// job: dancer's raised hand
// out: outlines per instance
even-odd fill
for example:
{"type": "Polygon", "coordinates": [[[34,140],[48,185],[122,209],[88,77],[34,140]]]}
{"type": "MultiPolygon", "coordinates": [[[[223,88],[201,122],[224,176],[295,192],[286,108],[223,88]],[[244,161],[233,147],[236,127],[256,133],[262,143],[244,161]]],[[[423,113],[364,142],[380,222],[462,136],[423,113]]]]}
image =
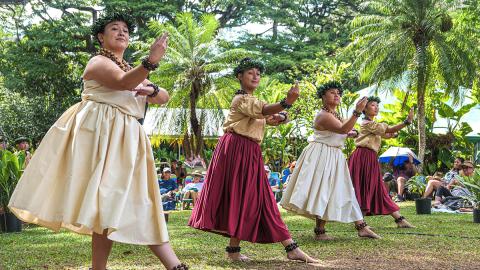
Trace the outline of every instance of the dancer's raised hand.
{"type": "Polygon", "coordinates": [[[362,98],[357,102],[355,110],[358,112],[362,112],[365,108],[368,101],[367,97],[364,97],[362,98]]]}
{"type": "Polygon", "coordinates": [[[287,94],[286,100],[287,104],[292,104],[296,101],[299,96],[299,84],[297,81],[294,86],[291,87],[287,94]]]}
{"type": "Polygon", "coordinates": [[[163,33],[161,37],[157,38],[153,43],[150,48],[149,58],[148,60],[153,64],[157,64],[163,57],[164,56],[168,46],[168,33],[163,33]]]}

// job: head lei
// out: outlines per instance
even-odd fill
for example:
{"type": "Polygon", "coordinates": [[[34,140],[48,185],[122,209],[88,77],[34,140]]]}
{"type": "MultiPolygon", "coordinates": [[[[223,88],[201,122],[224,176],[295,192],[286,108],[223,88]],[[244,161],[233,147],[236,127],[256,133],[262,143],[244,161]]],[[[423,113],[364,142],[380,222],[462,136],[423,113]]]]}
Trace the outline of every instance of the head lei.
{"type": "Polygon", "coordinates": [[[370,96],[369,98],[368,96],[367,103],[372,102],[376,102],[378,105],[381,101],[380,98],[376,96],[370,96]]]}
{"type": "Polygon", "coordinates": [[[317,87],[317,96],[320,100],[322,97],[326,92],[327,91],[331,89],[337,89],[339,90],[339,94],[342,95],[343,91],[341,83],[336,81],[330,81],[317,87]]]}
{"type": "Polygon", "coordinates": [[[264,73],[265,69],[265,67],[264,63],[258,60],[255,60],[247,57],[247,58],[242,59],[239,64],[234,70],[234,72],[235,76],[245,71],[253,68],[257,68],[260,72],[260,73],[264,73]]]}
{"type": "Polygon", "coordinates": [[[134,20],[130,15],[122,13],[115,12],[111,13],[107,13],[102,17],[96,20],[96,21],[92,26],[91,30],[93,35],[98,42],[98,36],[96,36],[100,33],[104,33],[104,32],[106,25],[112,22],[116,21],[120,21],[125,22],[128,28],[130,34],[131,33],[135,30],[135,27],[134,20]]]}

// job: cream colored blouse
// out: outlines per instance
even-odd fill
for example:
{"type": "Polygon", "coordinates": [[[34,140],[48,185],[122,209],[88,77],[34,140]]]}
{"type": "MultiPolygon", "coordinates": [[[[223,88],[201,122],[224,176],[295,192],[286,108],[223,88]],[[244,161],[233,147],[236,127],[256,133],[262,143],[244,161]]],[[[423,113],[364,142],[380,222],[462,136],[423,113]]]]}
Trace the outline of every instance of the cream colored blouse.
{"type": "Polygon", "coordinates": [[[262,142],[264,135],[264,131],[266,122],[265,117],[262,113],[263,108],[267,103],[258,99],[254,96],[249,94],[235,96],[232,102],[229,113],[223,127],[224,133],[233,132],[246,137],[260,144],[262,142]]]}
{"type": "Polygon", "coordinates": [[[355,139],[355,143],[357,147],[365,147],[373,150],[378,153],[381,145],[381,139],[386,137],[386,132],[388,125],[384,123],[379,123],[372,121],[367,121],[369,122],[364,122],[360,125],[359,136],[355,139]]]}

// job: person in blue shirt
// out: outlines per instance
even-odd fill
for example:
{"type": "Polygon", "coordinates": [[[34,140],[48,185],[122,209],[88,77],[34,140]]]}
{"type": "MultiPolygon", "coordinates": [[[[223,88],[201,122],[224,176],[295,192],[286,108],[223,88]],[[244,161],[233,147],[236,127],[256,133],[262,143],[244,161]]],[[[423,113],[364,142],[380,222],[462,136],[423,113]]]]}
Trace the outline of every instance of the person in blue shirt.
{"type": "Polygon", "coordinates": [[[160,193],[162,196],[163,207],[164,211],[175,210],[175,194],[178,190],[177,182],[171,179],[171,175],[171,168],[167,167],[163,169],[160,179],[158,180],[160,189],[160,193]]]}
{"type": "Polygon", "coordinates": [[[284,184],[286,183],[289,176],[290,175],[291,175],[296,165],[296,161],[294,161],[290,163],[289,167],[285,168],[282,173],[282,184],[284,184]]]}

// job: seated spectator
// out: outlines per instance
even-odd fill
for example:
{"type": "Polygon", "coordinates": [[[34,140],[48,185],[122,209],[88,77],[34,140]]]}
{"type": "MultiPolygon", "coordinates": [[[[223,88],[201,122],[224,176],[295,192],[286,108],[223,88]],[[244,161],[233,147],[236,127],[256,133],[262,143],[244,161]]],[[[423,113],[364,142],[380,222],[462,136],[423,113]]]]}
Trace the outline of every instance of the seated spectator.
{"type": "MultiPolygon", "coordinates": [[[[193,206],[195,206],[197,198],[203,187],[204,182],[200,182],[202,175],[199,171],[195,171],[191,174],[193,177],[193,182],[190,183],[185,186],[183,190],[183,199],[192,199],[193,201],[193,206]]],[[[185,208],[185,202],[183,202],[183,208],[185,208]]]]}
{"type": "Polygon", "coordinates": [[[393,170],[394,172],[394,178],[396,179],[397,189],[397,195],[396,202],[400,202],[405,201],[405,195],[406,183],[411,177],[415,176],[416,172],[417,172],[416,167],[413,162],[413,157],[409,155],[409,159],[405,162],[399,166],[394,166],[393,170]]]}
{"type": "Polygon", "coordinates": [[[177,177],[177,184],[179,185],[184,183],[184,180],[187,174],[186,170],[183,166],[183,163],[174,159],[174,160],[171,161],[171,168],[170,166],[172,173],[174,173],[177,177]]]}
{"type": "Polygon", "coordinates": [[[264,168],[266,172],[267,178],[271,187],[273,188],[277,186],[278,186],[278,180],[275,178],[271,176],[271,172],[270,168],[266,165],[265,164],[264,168]]]}
{"type": "Polygon", "coordinates": [[[282,183],[283,185],[286,181],[287,183],[287,178],[290,176],[294,169],[296,165],[296,161],[293,161],[289,163],[288,167],[283,170],[282,173],[282,183]]]}
{"type": "MultiPolygon", "coordinates": [[[[457,178],[453,178],[449,184],[445,186],[440,186],[436,192],[434,205],[439,205],[445,202],[448,197],[458,197],[461,201],[463,196],[467,196],[471,195],[470,191],[463,186],[461,182],[457,178]]],[[[471,161],[465,161],[462,165],[462,170],[458,175],[469,177],[473,175],[475,167],[471,161]]]]}
{"type": "Polygon", "coordinates": [[[438,189],[441,186],[445,186],[445,181],[443,178],[443,173],[439,171],[436,171],[433,176],[428,176],[426,177],[427,183],[425,191],[422,197],[425,198],[429,197],[433,192],[433,191],[438,189]]]}
{"type": "Polygon", "coordinates": [[[434,190],[437,190],[442,186],[446,187],[447,186],[454,181],[459,175],[462,170],[462,165],[464,161],[464,159],[460,157],[458,157],[454,159],[453,168],[448,172],[446,174],[442,179],[435,179],[435,177],[430,178],[430,180],[427,176],[428,183],[424,194],[422,197],[430,197],[434,190]]]}
{"type": "Polygon", "coordinates": [[[160,192],[162,196],[163,207],[164,211],[175,210],[175,192],[179,191],[178,190],[178,187],[176,181],[175,181],[170,178],[171,176],[171,169],[167,167],[163,169],[161,177],[160,176],[159,182],[160,192]]]}

